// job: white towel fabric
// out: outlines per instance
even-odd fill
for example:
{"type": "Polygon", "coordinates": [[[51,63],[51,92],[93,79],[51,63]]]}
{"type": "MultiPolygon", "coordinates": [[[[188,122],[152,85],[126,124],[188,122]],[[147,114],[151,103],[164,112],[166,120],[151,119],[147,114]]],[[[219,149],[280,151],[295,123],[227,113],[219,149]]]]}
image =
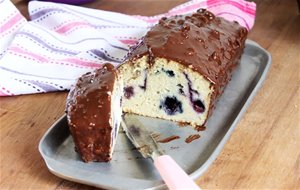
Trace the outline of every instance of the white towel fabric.
{"type": "Polygon", "coordinates": [[[235,20],[250,30],[254,24],[256,7],[255,3],[252,3],[241,0],[193,0],[178,6],[163,14],[150,17],[142,16],[131,16],[123,14],[49,2],[31,1],[28,5],[31,22],[26,20],[9,0],[0,0],[0,96],[8,96],[24,94],[37,93],[68,90],[78,77],[87,72],[99,67],[106,62],[110,62],[117,65],[122,62],[128,50],[130,45],[134,45],[161,17],[194,12],[200,8],[206,8],[218,16],[222,16],[229,20],[235,20]]]}

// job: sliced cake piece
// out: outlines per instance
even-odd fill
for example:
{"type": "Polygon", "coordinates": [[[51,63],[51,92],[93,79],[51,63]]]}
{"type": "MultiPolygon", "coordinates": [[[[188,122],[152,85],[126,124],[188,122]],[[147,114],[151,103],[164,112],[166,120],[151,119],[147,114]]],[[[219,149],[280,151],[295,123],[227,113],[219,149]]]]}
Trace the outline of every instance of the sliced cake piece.
{"type": "Polygon", "coordinates": [[[127,61],[118,68],[123,77],[124,85],[123,111],[137,114],[147,116],[165,119],[192,125],[194,127],[204,125],[214,106],[217,97],[222,93],[223,89],[230,79],[233,70],[236,66],[242,54],[247,34],[247,30],[236,22],[231,22],[222,18],[216,17],[210,12],[204,9],[200,9],[194,14],[187,16],[176,16],[168,18],[162,18],[130,52],[127,61]]]}
{"type": "Polygon", "coordinates": [[[120,76],[111,64],[104,64],[102,68],[94,71],[94,72],[85,74],[79,78],[74,88],[69,93],[67,101],[67,118],[69,126],[75,145],[77,151],[85,162],[94,161],[102,161],[106,162],[111,160],[113,151],[117,136],[118,131],[120,124],[122,112],[121,103],[122,92],[123,88],[120,76]]]}

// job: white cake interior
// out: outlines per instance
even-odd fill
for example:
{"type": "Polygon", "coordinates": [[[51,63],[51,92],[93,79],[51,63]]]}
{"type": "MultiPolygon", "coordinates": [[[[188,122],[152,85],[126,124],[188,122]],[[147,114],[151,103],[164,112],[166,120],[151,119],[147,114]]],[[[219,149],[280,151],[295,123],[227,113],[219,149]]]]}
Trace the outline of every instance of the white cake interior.
{"type": "Polygon", "coordinates": [[[155,58],[154,62],[151,66],[148,62],[148,55],[144,55],[143,57],[136,59],[132,64],[129,60],[118,68],[123,77],[124,85],[123,111],[136,114],[170,120],[178,122],[190,123],[192,126],[203,125],[207,116],[210,103],[210,99],[213,89],[211,82],[198,73],[192,70],[192,69],[174,61],[169,61],[164,58],[155,58]]]}
{"type": "Polygon", "coordinates": [[[121,100],[123,93],[123,83],[120,77],[121,76],[119,76],[114,85],[113,91],[111,97],[111,118],[110,123],[113,129],[111,134],[112,136],[110,156],[112,156],[112,155],[117,138],[118,131],[120,126],[122,114],[121,100]]]}

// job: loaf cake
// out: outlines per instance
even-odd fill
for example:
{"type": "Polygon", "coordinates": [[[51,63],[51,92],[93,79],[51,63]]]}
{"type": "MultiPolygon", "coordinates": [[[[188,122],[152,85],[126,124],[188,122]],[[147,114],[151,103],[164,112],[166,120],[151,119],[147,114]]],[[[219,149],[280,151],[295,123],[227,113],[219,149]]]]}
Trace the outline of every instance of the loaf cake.
{"type": "Polygon", "coordinates": [[[67,118],[71,134],[74,141],[76,150],[85,162],[94,161],[107,161],[111,160],[113,151],[117,136],[118,130],[120,125],[122,112],[121,103],[121,98],[123,94],[123,84],[120,76],[112,64],[104,64],[102,68],[95,70],[94,72],[85,74],[77,80],[76,84],[69,94],[67,100],[67,106],[66,110],[67,114],[67,118]]]}
{"type": "Polygon", "coordinates": [[[236,22],[231,22],[216,16],[204,9],[199,9],[196,13],[186,16],[176,16],[168,18],[162,18],[140,41],[137,45],[130,50],[127,59],[118,69],[123,78],[124,87],[123,104],[123,111],[129,113],[175,121],[185,124],[189,124],[195,127],[204,125],[214,106],[217,98],[222,92],[231,77],[232,72],[238,63],[244,48],[245,41],[247,36],[247,30],[236,22]]]}

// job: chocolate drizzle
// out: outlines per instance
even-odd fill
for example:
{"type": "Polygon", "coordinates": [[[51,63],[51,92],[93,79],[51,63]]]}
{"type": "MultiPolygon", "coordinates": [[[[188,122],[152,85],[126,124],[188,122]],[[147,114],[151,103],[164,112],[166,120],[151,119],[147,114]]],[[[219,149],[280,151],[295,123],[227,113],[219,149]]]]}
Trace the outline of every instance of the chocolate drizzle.
{"type": "Polygon", "coordinates": [[[195,140],[200,138],[200,135],[199,134],[196,134],[188,136],[185,140],[186,143],[189,143],[195,140]]]}
{"type": "Polygon", "coordinates": [[[84,161],[110,161],[110,153],[112,137],[111,133],[113,129],[109,122],[111,115],[111,95],[117,75],[113,65],[109,64],[104,64],[102,68],[96,70],[92,73],[87,73],[78,79],[75,88],[70,91],[67,101],[67,108],[66,108],[69,127],[75,143],[76,149],[84,161]]]}
{"type": "Polygon", "coordinates": [[[130,62],[135,63],[132,61],[147,54],[150,66],[153,64],[156,57],[164,58],[175,61],[197,72],[198,72],[211,82],[211,87],[215,90],[211,96],[210,111],[213,106],[217,97],[222,93],[224,87],[228,82],[230,80],[232,71],[235,68],[242,53],[247,35],[247,30],[236,22],[230,22],[220,17],[216,17],[210,12],[204,9],[200,9],[195,13],[188,16],[175,16],[168,18],[163,18],[146,34],[136,46],[132,48],[127,56],[130,62]]]}
{"type": "Polygon", "coordinates": [[[174,135],[160,140],[157,140],[157,142],[162,143],[167,143],[174,140],[178,139],[181,137],[177,136],[174,135]]]}

